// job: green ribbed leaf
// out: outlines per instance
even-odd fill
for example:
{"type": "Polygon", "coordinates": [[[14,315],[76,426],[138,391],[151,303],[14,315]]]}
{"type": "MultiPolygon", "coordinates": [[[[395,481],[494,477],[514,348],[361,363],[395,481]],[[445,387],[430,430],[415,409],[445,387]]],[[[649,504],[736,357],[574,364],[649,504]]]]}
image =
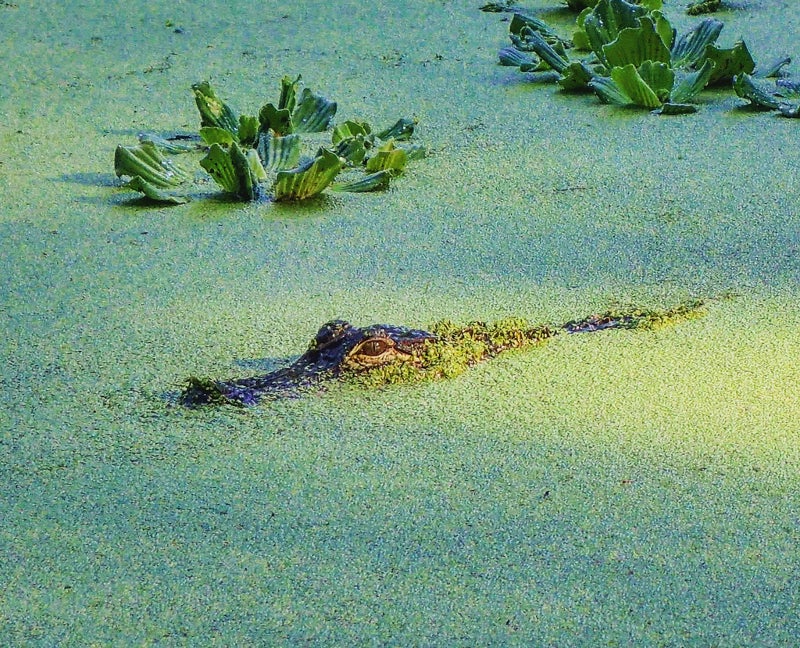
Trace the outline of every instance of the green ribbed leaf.
{"type": "Polygon", "coordinates": [[[756,82],[754,78],[748,74],[743,73],[734,77],[733,87],[736,94],[740,97],[749,101],[752,106],[764,110],[770,110],[777,109],[782,105],[779,100],[765,84],[756,82]]]}
{"type": "Polygon", "coordinates": [[[288,109],[279,109],[273,103],[268,103],[259,110],[259,133],[268,133],[271,131],[280,136],[291,134],[293,130],[291,114],[288,109]]]}
{"type": "Polygon", "coordinates": [[[655,94],[660,102],[668,101],[674,84],[675,78],[673,70],[666,63],[660,62],[644,61],[637,69],[638,74],[644,82],[655,94]]]}
{"type": "Polygon", "coordinates": [[[529,47],[546,63],[557,72],[562,73],[566,70],[570,63],[568,59],[555,50],[548,42],[537,33],[531,33],[526,41],[529,47]]]}
{"type": "MultiPolygon", "coordinates": [[[[589,84],[601,98],[609,103],[621,105],[635,105],[650,109],[659,108],[664,102],[645,81],[632,63],[622,67],[617,67],[611,70],[611,78],[604,77],[594,80],[589,84]]],[[[649,66],[645,66],[642,70],[646,76],[653,78],[665,78],[663,71],[655,66],[667,67],[662,63],[654,63],[649,66]]]]}
{"type": "Polygon", "coordinates": [[[280,110],[288,110],[290,114],[295,109],[296,103],[296,94],[302,77],[299,74],[294,81],[289,76],[284,76],[281,80],[281,92],[277,108],[280,110]]]}
{"type": "Polygon", "coordinates": [[[337,104],[319,95],[314,94],[310,89],[304,88],[295,109],[291,114],[292,132],[302,133],[321,132],[327,130],[337,110],[337,104]]]}
{"type": "Polygon", "coordinates": [[[632,64],[621,67],[616,67],[611,70],[611,77],[617,85],[630,99],[633,104],[647,108],[652,109],[660,107],[663,102],[652,88],[644,81],[639,72],[632,64]]]}
{"type": "Polygon", "coordinates": [[[268,175],[266,170],[262,164],[260,158],[256,149],[248,148],[243,151],[247,160],[254,186],[254,192],[257,193],[259,192],[257,184],[267,179],[268,175]]]}
{"type": "Polygon", "coordinates": [[[640,26],[639,19],[648,14],[648,9],[642,6],[629,3],[624,0],[600,0],[595,7],[585,18],[583,22],[583,27],[591,48],[602,62],[606,63],[603,51],[603,46],[614,41],[622,30],[626,28],[636,28],[640,26]]]}
{"type": "Polygon", "coordinates": [[[262,164],[266,170],[279,171],[296,167],[300,158],[301,141],[299,135],[294,134],[283,136],[278,136],[273,133],[265,133],[261,132],[256,149],[262,164]]]}
{"type": "Polygon", "coordinates": [[[258,137],[260,123],[258,118],[250,115],[240,115],[239,119],[238,136],[239,143],[245,146],[254,146],[258,137]]]}
{"type": "Polygon", "coordinates": [[[206,81],[192,85],[196,104],[201,116],[201,126],[206,126],[222,128],[234,134],[237,133],[239,124],[238,118],[230,107],[218,97],[209,82],[206,81]]]}
{"type": "Polygon", "coordinates": [[[391,178],[395,176],[396,172],[390,169],[386,169],[364,176],[356,180],[340,183],[335,183],[330,186],[331,190],[346,192],[366,192],[382,190],[388,187],[391,178]]]}
{"type": "Polygon", "coordinates": [[[144,141],[134,146],[117,146],[114,159],[115,172],[118,177],[125,175],[132,177],[139,176],[143,181],[152,186],[164,188],[177,186],[187,181],[191,178],[190,174],[168,157],[165,156],[153,142],[144,141]]]}
{"type": "Polygon", "coordinates": [[[708,85],[714,66],[713,62],[706,60],[701,68],[694,72],[683,75],[678,84],[674,86],[669,98],[670,103],[683,104],[688,103],[701,91],[708,85]]]}
{"type": "Polygon", "coordinates": [[[671,55],[673,67],[693,67],[706,57],[706,48],[715,43],[724,25],[721,21],[709,18],[702,21],[676,41],[672,48],[671,55]]]}
{"type": "Polygon", "coordinates": [[[326,149],[321,149],[319,155],[313,160],[294,169],[279,172],[273,187],[273,193],[276,201],[293,201],[307,199],[317,195],[330,185],[343,166],[339,157],[333,152],[326,149]]]}
{"type": "Polygon", "coordinates": [[[410,139],[413,135],[416,124],[416,120],[409,118],[401,118],[391,126],[376,134],[376,137],[382,140],[386,140],[393,139],[399,141],[405,141],[410,139]]]}
{"type": "Polygon", "coordinates": [[[536,32],[549,39],[556,41],[561,40],[557,33],[552,30],[548,24],[535,16],[524,11],[515,11],[509,26],[509,30],[510,34],[518,36],[526,29],[536,32]]]}
{"type": "Polygon", "coordinates": [[[752,74],[755,68],[755,63],[745,43],[739,40],[732,48],[720,48],[714,45],[707,46],[705,54],[706,58],[712,61],[715,66],[708,85],[732,80],[736,76],[742,74],[752,74]]]}
{"type": "Polygon", "coordinates": [[[208,153],[199,163],[224,190],[244,200],[254,200],[257,196],[257,180],[254,175],[247,157],[235,141],[226,151],[218,144],[213,144],[208,153]]]}
{"type": "Polygon", "coordinates": [[[145,181],[139,176],[133,176],[124,186],[128,187],[143,194],[151,200],[162,203],[173,204],[184,204],[190,200],[188,196],[181,194],[167,192],[145,181]]]}
{"type": "Polygon", "coordinates": [[[366,170],[369,173],[390,169],[399,172],[403,170],[408,160],[407,154],[405,150],[396,147],[394,140],[389,140],[377,150],[375,154],[367,161],[366,170]]]}
{"type": "Polygon", "coordinates": [[[209,126],[199,128],[199,133],[201,138],[206,145],[218,144],[222,146],[228,146],[236,140],[236,136],[232,133],[224,128],[209,126]]]}
{"type": "Polygon", "coordinates": [[[346,160],[348,166],[358,166],[363,162],[369,149],[372,148],[372,142],[366,139],[363,134],[358,134],[338,141],[334,147],[336,154],[340,157],[346,160]]]}
{"type": "Polygon", "coordinates": [[[603,51],[608,67],[620,67],[630,64],[638,67],[645,61],[663,62],[667,64],[670,60],[670,52],[655,29],[655,24],[648,18],[642,18],[640,27],[623,29],[612,43],[603,46],[603,51]]]}
{"type": "Polygon", "coordinates": [[[499,62],[501,66],[520,67],[525,67],[526,69],[521,71],[529,71],[539,65],[539,61],[533,58],[528,54],[519,50],[514,47],[510,46],[501,49],[498,54],[499,62]]]}
{"type": "Polygon", "coordinates": [[[367,137],[371,134],[372,130],[370,124],[366,122],[358,120],[348,120],[333,127],[332,138],[332,143],[336,144],[341,140],[350,138],[359,135],[367,137]]]}
{"type": "Polygon", "coordinates": [[[632,103],[631,99],[619,86],[612,78],[596,76],[588,83],[589,87],[593,89],[601,100],[605,103],[624,106],[632,103]]]}

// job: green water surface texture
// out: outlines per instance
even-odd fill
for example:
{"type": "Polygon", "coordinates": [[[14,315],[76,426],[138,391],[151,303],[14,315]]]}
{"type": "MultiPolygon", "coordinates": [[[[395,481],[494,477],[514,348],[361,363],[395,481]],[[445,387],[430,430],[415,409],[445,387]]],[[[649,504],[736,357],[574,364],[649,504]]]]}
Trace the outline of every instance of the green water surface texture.
{"type": "MultiPolygon", "coordinates": [[[[798,121],[744,110],[729,90],[706,91],[697,115],[668,118],[601,105],[593,95],[571,96],[496,63],[496,51],[507,43],[505,16],[477,12],[477,2],[410,0],[403,2],[31,2],[0,3],[0,268],[0,481],[0,644],[12,646],[290,645],[791,646],[800,632],[800,447],[798,262],[798,121]],[[279,77],[301,73],[306,85],[339,102],[337,119],[362,118],[382,127],[405,115],[418,117],[417,138],[432,151],[385,193],[331,196],[306,205],[243,204],[215,194],[176,208],[142,203],[113,176],[113,149],[148,130],[165,136],[199,126],[189,85],[207,78],[238,111],[252,112],[277,97],[279,77]],[[445,317],[460,321],[516,315],[543,322],[561,322],[623,303],[666,307],[687,298],[725,296],[710,302],[707,317],[662,330],[561,337],[540,348],[494,359],[451,381],[372,390],[337,384],[325,393],[251,408],[190,410],[169,406],[182,380],[193,374],[225,378],[268,371],[298,356],[321,323],[332,318],[422,326],[445,317]]],[[[798,52],[800,16],[791,3],[752,0],[716,14],[727,23],[721,43],[744,36],[759,62],[798,52]]],[[[554,2],[533,1],[528,6],[567,35],[573,17],[554,2]]],[[[691,25],[680,2],[665,2],[680,31],[691,25]]]]}

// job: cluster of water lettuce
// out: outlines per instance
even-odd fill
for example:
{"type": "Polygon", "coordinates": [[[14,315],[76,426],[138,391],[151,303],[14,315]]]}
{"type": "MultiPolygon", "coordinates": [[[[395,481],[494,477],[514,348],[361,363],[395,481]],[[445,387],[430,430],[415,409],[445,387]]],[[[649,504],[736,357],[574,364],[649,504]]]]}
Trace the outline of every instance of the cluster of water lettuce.
{"type": "MultiPolygon", "coordinates": [[[[690,15],[697,15],[703,13],[711,13],[717,11],[721,5],[721,0],[701,0],[688,4],[686,12],[690,15]]],[[[568,7],[575,11],[580,11],[589,8],[593,8],[598,4],[599,0],[565,0],[568,7]]],[[[643,4],[647,0],[633,0],[633,4],[643,4]]]]}
{"type": "MultiPolygon", "coordinates": [[[[513,45],[500,51],[500,63],[518,67],[525,72],[554,70],[559,74],[558,83],[564,90],[593,90],[603,102],[625,106],[638,106],[662,114],[694,113],[697,109],[692,100],[708,85],[730,83],[754,73],[755,63],[745,43],[740,41],[728,48],[717,46],[716,41],[723,27],[723,22],[708,18],[680,37],[662,12],[662,0],[642,0],[637,4],[623,0],[598,0],[594,6],[585,8],[578,16],[576,29],[571,42],[561,38],[543,21],[523,11],[515,11],[509,29],[513,45]],[[569,54],[570,49],[589,53],[581,59],[572,59],[569,54]]],[[[790,59],[786,56],[758,75],[763,76],[778,76],[781,69],[790,59]]]]}
{"type": "Polygon", "coordinates": [[[115,152],[115,171],[117,176],[130,178],[124,186],[140,192],[152,200],[175,204],[189,201],[188,191],[195,181],[194,176],[177,163],[175,156],[200,150],[206,154],[198,163],[225,191],[238,199],[252,201],[268,196],[277,201],[296,201],[311,198],[328,188],[338,191],[361,192],[385,188],[391,178],[402,172],[408,161],[424,156],[424,148],[408,143],[414,131],[415,121],[403,118],[385,130],[375,133],[367,122],[356,120],[345,121],[332,128],[331,144],[320,146],[313,156],[302,158],[301,153],[301,135],[324,132],[330,128],[338,105],[306,88],[297,96],[301,76],[294,79],[283,77],[279,102],[265,104],[256,116],[238,115],[217,96],[209,82],[192,85],[196,104],[201,116],[201,125],[196,143],[143,135],[136,146],[118,146],[115,152]],[[341,182],[333,182],[341,172],[347,177],[341,182]]]}

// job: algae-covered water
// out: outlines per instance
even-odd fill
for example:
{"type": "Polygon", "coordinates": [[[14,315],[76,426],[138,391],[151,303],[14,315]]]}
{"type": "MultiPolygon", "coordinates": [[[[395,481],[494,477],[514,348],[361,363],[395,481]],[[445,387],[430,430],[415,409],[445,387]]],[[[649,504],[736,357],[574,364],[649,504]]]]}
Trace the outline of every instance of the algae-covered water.
{"type": "MultiPolygon", "coordinates": [[[[32,3],[1,3],[0,188],[2,358],[0,364],[0,644],[17,646],[158,645],[607,645],[790,646],[800,631],[800,438],[798,277],[797,121],[749,111],[727,90],[705,92],[697,115],[669,118],[600,105],[592,95],[570,96],[494,62],[507,37],[502,15],[479,13],[477,3],[424,0],[384,2],[32,3]],[[306,85],[339,102],[338,119],[360,117],[385,126],[404,115],[418,118],[416,138],[431,150],[385,193],[332,196],[301,207],[235,203],[214,195],[169,209],[140,201],[113,177],[113,150],[145,130],[164,135],[193,131],[198,120],[189,86],[206,78],[238,110],[251,112],[278,95],[281,75],[301,73],[306,85]],[[181,382],[192,373],[223,378],[268,371],[299,356],[321,323],[332,318],[423,326],[441,318],[490,320],[510,315],[557,324],[619,303],[666,307],[689,298],[709,298],[706,317],[652,332],[621,331],[559,338],[538,349],[496,358],[451,381],[368,390],[348,385],[259,407],[188,410],[171,405],[181,382]]],[[[727,3],[723,44],[744,36],[759,62],[797,52],[800,19],[787,2],[727,3]]],[[[527,5],[568,35],[570,14],[540,0],[527,5]]],[[[680,29],[691,24],[678,3],[666,1],[680,29]]]]}

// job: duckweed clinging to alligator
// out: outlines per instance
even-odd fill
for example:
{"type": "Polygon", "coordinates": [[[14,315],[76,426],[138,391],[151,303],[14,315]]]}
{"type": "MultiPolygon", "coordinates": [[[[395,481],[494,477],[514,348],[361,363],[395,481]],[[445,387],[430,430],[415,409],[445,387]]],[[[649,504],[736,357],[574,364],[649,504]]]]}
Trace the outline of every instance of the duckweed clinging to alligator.
{"type": "Polygon", "coordinates": [[[183,136],[167,139],[141,134],[139,144],[134,146],[118,146],[115,152],[115,172],[118,177],[126,176],[130,178],[124,186],[140,192],[153,201],[178,204],[189,201],[188,191],[197,184],[194,177],[176,162],[175,156],[201,151],[207,153],[198,163],[224,191],[240,200],[253,201],[268,195],[275,201],[292,201],[312,198],[326,189],[349,192],[363,192],[386,188],[391,178],[403,172],[408,161],[422,157],[426,154],[421,146],[407,143],[414,131],[415,120],[401,118],[393,125],[375,134],[369,122],[350,120],[334,126],[330,144],[321,144],[312,157],[301,157],[301,136],[324,132],[330,127],[338,105],[306,88],[298,95],[301,76],[294,79],[283,77],[279,102],[264,104],[257,116],[236,114],[230,106],[219,98],[208,81],[191,86],[202,121],[198,137],[183,136]],[[333,183],[340,173],[346,176],[345,182],[333,183]]]}

